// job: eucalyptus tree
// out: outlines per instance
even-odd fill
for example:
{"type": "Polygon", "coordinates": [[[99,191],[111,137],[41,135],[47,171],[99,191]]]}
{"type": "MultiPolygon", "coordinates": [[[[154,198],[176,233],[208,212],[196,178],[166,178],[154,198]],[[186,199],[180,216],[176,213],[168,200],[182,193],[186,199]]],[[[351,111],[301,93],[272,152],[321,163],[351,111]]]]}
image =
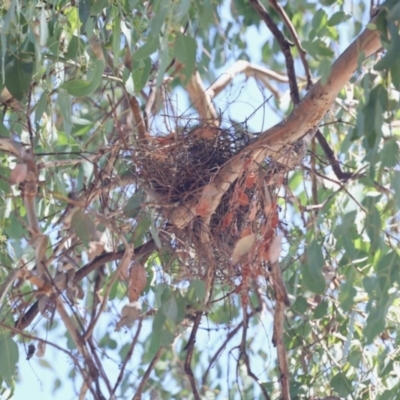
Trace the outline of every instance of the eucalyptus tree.
{"type": "Polygon", "coordinates": [[[0,7],[0,103],[0,247],[0,376],[3,397],[24,396],[34,385],[26,374],[29,363],[48,393],[51,389],[45,368],[53,369],[52,391],[73,398],[168,398],[397,399],[399,394],[398,313],[400,172],[399,168],[400,4],[394,0],[383,3],[337,0],[279,2],[275,0],[168,0],[142,1],[132,0],[28,1],[8,0],[0,7]],[[61,354],[69,360],[63,366],[56,360],[61,354]]]}

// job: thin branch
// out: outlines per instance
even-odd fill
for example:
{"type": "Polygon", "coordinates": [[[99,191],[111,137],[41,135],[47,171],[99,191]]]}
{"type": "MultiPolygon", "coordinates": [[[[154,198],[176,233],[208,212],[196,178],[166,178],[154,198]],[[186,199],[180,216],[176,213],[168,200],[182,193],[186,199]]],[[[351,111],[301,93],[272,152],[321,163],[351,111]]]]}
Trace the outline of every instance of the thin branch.
{"type": "Polygon", "coordinates": [[[251,369],[249,357],[246,350],[247,334],[249,315],[246,310],[247,307],[243,305],[243,322],[242,339],[239,347],[240,355],[238,361],[242,359],[246,367],[247,372],[248,376],[252,378],[258,385],[263,395],[266,400],[270,400],[270,397],[268,393],[265,388],[251,369]]]}
{"type": "MultiPolygon", "coordinates": [[[[93,382],[97,383],[99,374],[97,369],[93,362],[93,361],[75,325],[65,309],[63,301],[58,296],[55,300],[56,304],[56,308],[67,330],[75,344],[78,350],[81,354],[84,359],[86,364],[88,368],[88,374],[85,374],[85,380],[96,399],[96,394],[93,389],[91,383],[93,382]]],[[[101,392],[99,398],[102,398],[101,392]]]]}
{"type": "Polygon", "coordinates": [[[138,135],[138,139],[141,144],[143,144],[147,143],[147,138],[145,122],[144,122],[138,101],[136,97],[132,96],[130,99],[129,103],[130,107],[135,123],[136,123],[135,128],[137,129],[138,135]]]}
{"type": "Polygon", "coordinates": [[[202,381],[204,387],[210,370],[221,353],[225,348],[228,343],[239,331],[242,327],[243,325],[243,321],[242,321],[231,331],[227,335],[225,340],[219,348],[215,353],[211,359],[207,368],[204,374],[203,373],[202,381]]]}
{"type": "Polygon", "coordinates": [[[291,97],[294,104],[299,103],[300,99],[297,83],[294,62],[293,57],[291,53],[291,43],[286,39],[281,31],[274,22],[270,15],[261,3],[257,0],[249,0],[249,2],[253,7],[268,27],[278,42],[284,55],[286,64],[288,79],[289,77],[289,82],[291,97]]]}
{"type": "Polygon", "coordinates": [[[205,91],[205,95],[212,99],[213,99],[233,80],[235,76],[241,73],[245,74],[248,77],[253,77],[262,81],[265,86],[271,91],[274,96],[279,97],[279,93],[268,81],[272,79],[281,83],[288,83],[288,78],[285,76],[263,67],[251,64],[251,63],[245,60],[239,60],[226,71],[205,91]]]}
{"type": "Polygon", "coordinates": [[[157,350],[157,351],[149,365],[144,375],[134,396],[131,400],[141,400],[142,395],[143,391],[151,372],[153,369],[155,365],[163,353],[165,349],[161,347],[157,350]]]}
{"type": "Polygon", "coordinates": [[[197,333],[203,313],[202,311],[196,313],[196,315],[190,336],[187,344],[185,348],[187,351],[184,364],[184,370],[187,376],[191,386],[194,399],[197,400],[201,399],[198,391],[195,378],[192,370],[191,363],[193,355],[194,347],[196,341],[196,337],[197,333]]]}
{"type": "MultiPolygon", "coordinates": [[[[273,19],[268,19],[268,26],[275,36],[285,56],[289,80],[292,84],[291,89],[293,104],[299,104],[300,100],[294,68],[293,58],[290,49],[287,49],[287,43],[288,43],[272,20],[273,19]]],[[[283,7],[275,0],[269,0],[270,3],[280,16],[288,29],[297,48],[306,73],[307,83],[307,89],[311,88],[312,84],[312,79],[308,63],[305,57],[306,53],[301,44],[300,40],[294,27],[283,7]]],[[[342,172],[339,163],[328,143],[320,131],[318,130],[315,135],[329,160],[336,175],[341,180],[349,179],[351,174],[342,172]]],[[[257,4],[258,9],[257,10],[261,16],[260,11],[262,8],[262,4],[257,4]]],[[[256,0],[253,5],[255,8],[255,3],[259,2],[256,0]]]]}
{"type": "Polygon", "coordinates": [[[141,330],[143,321],[140,317],[137,330],[133,340],[126,356],[120,369],[120,371],[113,389],[111,393],[110,392],[110,397],[112,397],[115,393],[123,378],[126,366],[128,362],[131,358],[135,347],[137,343],[141,330]]]}
{"type": "Polygon", "coordinates": [[[274,319],[273,336],[272,342],[277,349],[278,366],[281,374],[280,378],[282,390],[282,400],[290,400],[290,383],[289,381],[290,377],[286,352],[284,342],[284,321],[285,307],[291,305],[285,289],[279,264],[275,262],[271,264],[271,280],[275,293],[276,303],[274,319]]]}
{"type": "Polygon", "coordinates": [[[280,4],[275,0],[269,0],[269,2],[274,9],[275,9],[282,19],[289,31],[293,41],[297,49],[305,71],[307,82],[307,90],[312,86],[312,78],[308,63],[306,59],[306,52],[302,46],[300,40],[294,27],[291,21],[286,12],[280,4]]]}
{"type": "Polygon", "coordinates": [[[340,166],[340,164],[329,144],[324,136],[319,129],[316,133],[316,137],[326,156],[337,178],[342,181],[346,181],[352,177],[353,177],[353,174],[348,172],[343,172],[340,166]]]}
{"type": "Polygon", "coordinates": [[[217,112],[212,102],[212,99],[209,92],[208,94],[198,71],[196,71],[187,84],[186,89],[188,93],[192,103],[196,109],[201,119],[210,122],[210,121],[214,122],[217,121],[217,112]]]}

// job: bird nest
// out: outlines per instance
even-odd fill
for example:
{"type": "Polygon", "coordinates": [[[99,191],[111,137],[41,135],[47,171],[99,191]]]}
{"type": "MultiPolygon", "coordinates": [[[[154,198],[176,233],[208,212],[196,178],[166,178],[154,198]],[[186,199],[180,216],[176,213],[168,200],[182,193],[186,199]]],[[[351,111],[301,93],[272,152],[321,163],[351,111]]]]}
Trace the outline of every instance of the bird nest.
{"type": "MultiPolygon", "coordinates": [[[[167,136],[154,138],[151,144],[142,145],[135,160],[141,180],[145,185],[150,196],[166,217],[171,208],[180,204],[186,204],[196,198],[203,187],[212,181],[222,166],[249,144],[251,136],[243,125],[236,124],[228,128],[218,128],[214,126],[188,127],[167,136]]],[[[179,273],[179,279],[203,277],[210,263],[215,263],[216,278],[226,282],[242,274],[240,263],[232,262],[232,253],[237,242],[244,236],[256,231],[259,238],[266,234],[261,227],[268,223],[269,213],[265,213],[266,207],[263,172],[258,174],[254,172],[244,173],[223,196],[216,210],[207,224],[198,216],[187,227],[180,229],[167,224],[172,239],[171,246],[178,261],[175,265],[185,263],[184,271],[174,271],[179,273]]]]}

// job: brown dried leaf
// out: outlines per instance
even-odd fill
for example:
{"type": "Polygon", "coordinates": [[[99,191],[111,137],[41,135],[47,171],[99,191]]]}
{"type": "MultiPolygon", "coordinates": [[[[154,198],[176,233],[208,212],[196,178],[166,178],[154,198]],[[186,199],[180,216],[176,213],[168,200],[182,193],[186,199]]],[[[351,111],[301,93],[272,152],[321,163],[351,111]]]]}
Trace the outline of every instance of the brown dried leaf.
{"type": "Polygon", "coordinates": [[[46,345],[45,341],[39,340],[38,347],[36,352],[36,356],[41,358],[42,357],[45,355],[46,345]]]}
{"type": "Polygon", "coordinates": [[[130,248],[126,248],[123,256],[118,267],[119,277],[120,280],[126,280],[128,277],[129,266],[132,260],[133,250],[130,248]]]}
{"type": "Polygon", "coordinates": [[[247,206],[249,203],[249,199],[247,195],[247,194],[240,190],[239,190],[237,194],[238,203],[242,206],[247,206]]]}
{"type": "Polygon", "coordinates": [[[129,281],[128,296],[130,303],[138,300],[147,283],[146,269],[140,264],[134,264],[130,271],[129,281]]]}
{"type": "Polygon", "coordinates": [[[238,262],[242,256],[243,256],[249,253],[255,241],[256,237],[257,236],[253,233],[251,234],[246,236],[239,239],[235,245],[234,249],[232,253],[232,261],[234,264],[238,262]]]}
{"type": "Polygon", "coordinates": [[[210,206],[209,201],[206,199],[202,198],[196,206],[196,214],[203,217],[207,216],[208,212],[209,212],[210,206]]]}
{"type": "Polygon", "coordinates": [[[27,177],[28,169],[27,164],[17,164],[13,170],[11,171],[10,178],[10,183],[13,184],[18,184],[24,181],[25,181],[26,177],[27,177]]]}
{"type": "Polygon", "coordinates": [[[115,330],[118,331],[124,326],[131,327],[133,326],[134,322],[138,319],[140,315],[142,310],[141,305],[139,302],[135,301],[128,304],[123,307],[121,311],[121,317],[116,326],[115,330]]]}
{"type": "Polygon", "coordinates": [[[256,179],[256,176],[254,172],[250,172],[247,176],[245,182],[245,187],[249,189],[253,187],[256,179]]]}
{"type": "Polygon", "coordinates": [[[232,222],[233,218],[233,212],[228,212],[224,217],[221,223],[222,230],[228,227],[232,222]]]}
{"type": "Polygon", "coordinates": [[[269,258],[271,263],[274,263],[278,261],[281,251],[282,236],[281,234],[277,234],[279,235],[275,236],[270,246],[269,251],[269,258]]]}
{"type": "Polygon", "coordinates": [[[244,228],[241,233],[240,237],[242,238],[251,234],[252,232],[252,230],[250,226],[248,226],[244,228]]]}
{"type": "Polygon", "coordinates": [[[249,222],[253,222],[255,220],[258,208],[257,206],[257,202],[253,201],[251,207],[248,218],[249,222]]]}
{"type": "Polygon", "coordinates": [[[38,304],[38,308],[41,315],[47,319],[51,319],[54,314],[55,308],[55,302],[45,295],[42,295],[39,300],[38,304]]]}
{"type": "Polygon", "coordinates": [[[91,241],[89,244],[88,256],[89,262],[90,262],[99,255],[103,252],[105,245],[106,244],[100,241],[91,241]]]}

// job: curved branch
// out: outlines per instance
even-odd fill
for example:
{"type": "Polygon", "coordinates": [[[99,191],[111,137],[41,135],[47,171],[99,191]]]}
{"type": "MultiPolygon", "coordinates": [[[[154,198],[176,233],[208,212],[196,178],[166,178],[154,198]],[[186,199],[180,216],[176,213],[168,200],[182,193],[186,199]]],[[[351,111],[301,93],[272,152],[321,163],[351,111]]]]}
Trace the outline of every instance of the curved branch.
{"type": "Polygon", "coordinates": [[[288,78],[285,76],[263,67],[251,64],[251,63],[245,60],[238,60],[213,83],[204,93],[212,99],[213,99],[233,80],[235,76],[241,73],[245,74],[248,77],[253,77],[260,80],[271,92],[274,96],[279,97],[279,93],[269,82],[269,80],[274,80],[280,83],[288,83],[288,78]]]}
{"type": "Polygon", "coordinates": [[[331,71],[326,82],[318,81],[310,90],[303,99],[286,119],[260,134],[258,138],[225,164],[216,174],[213,181],[202,188],[194,203],[185,204],[176,208],[170,215],[171,222],[178,227],[184,227],[197,216],[196,208],[198,203],[207,204],[210,216],[215,211],[223,195],[240,175],[247,160],[251,159],[260,165],[267,156],[274,160],[280,158],[285,147],[303,137],[312,130],[316,130],[319,124],[335,100],[340,90],[349,80],[358,66],[360,54],[364,54],[364,60],[377,52],[381,47],[380,32],[376,30],[371,30],[367,28],[361,34],[344,52],[332,66],[331,71]]]}

